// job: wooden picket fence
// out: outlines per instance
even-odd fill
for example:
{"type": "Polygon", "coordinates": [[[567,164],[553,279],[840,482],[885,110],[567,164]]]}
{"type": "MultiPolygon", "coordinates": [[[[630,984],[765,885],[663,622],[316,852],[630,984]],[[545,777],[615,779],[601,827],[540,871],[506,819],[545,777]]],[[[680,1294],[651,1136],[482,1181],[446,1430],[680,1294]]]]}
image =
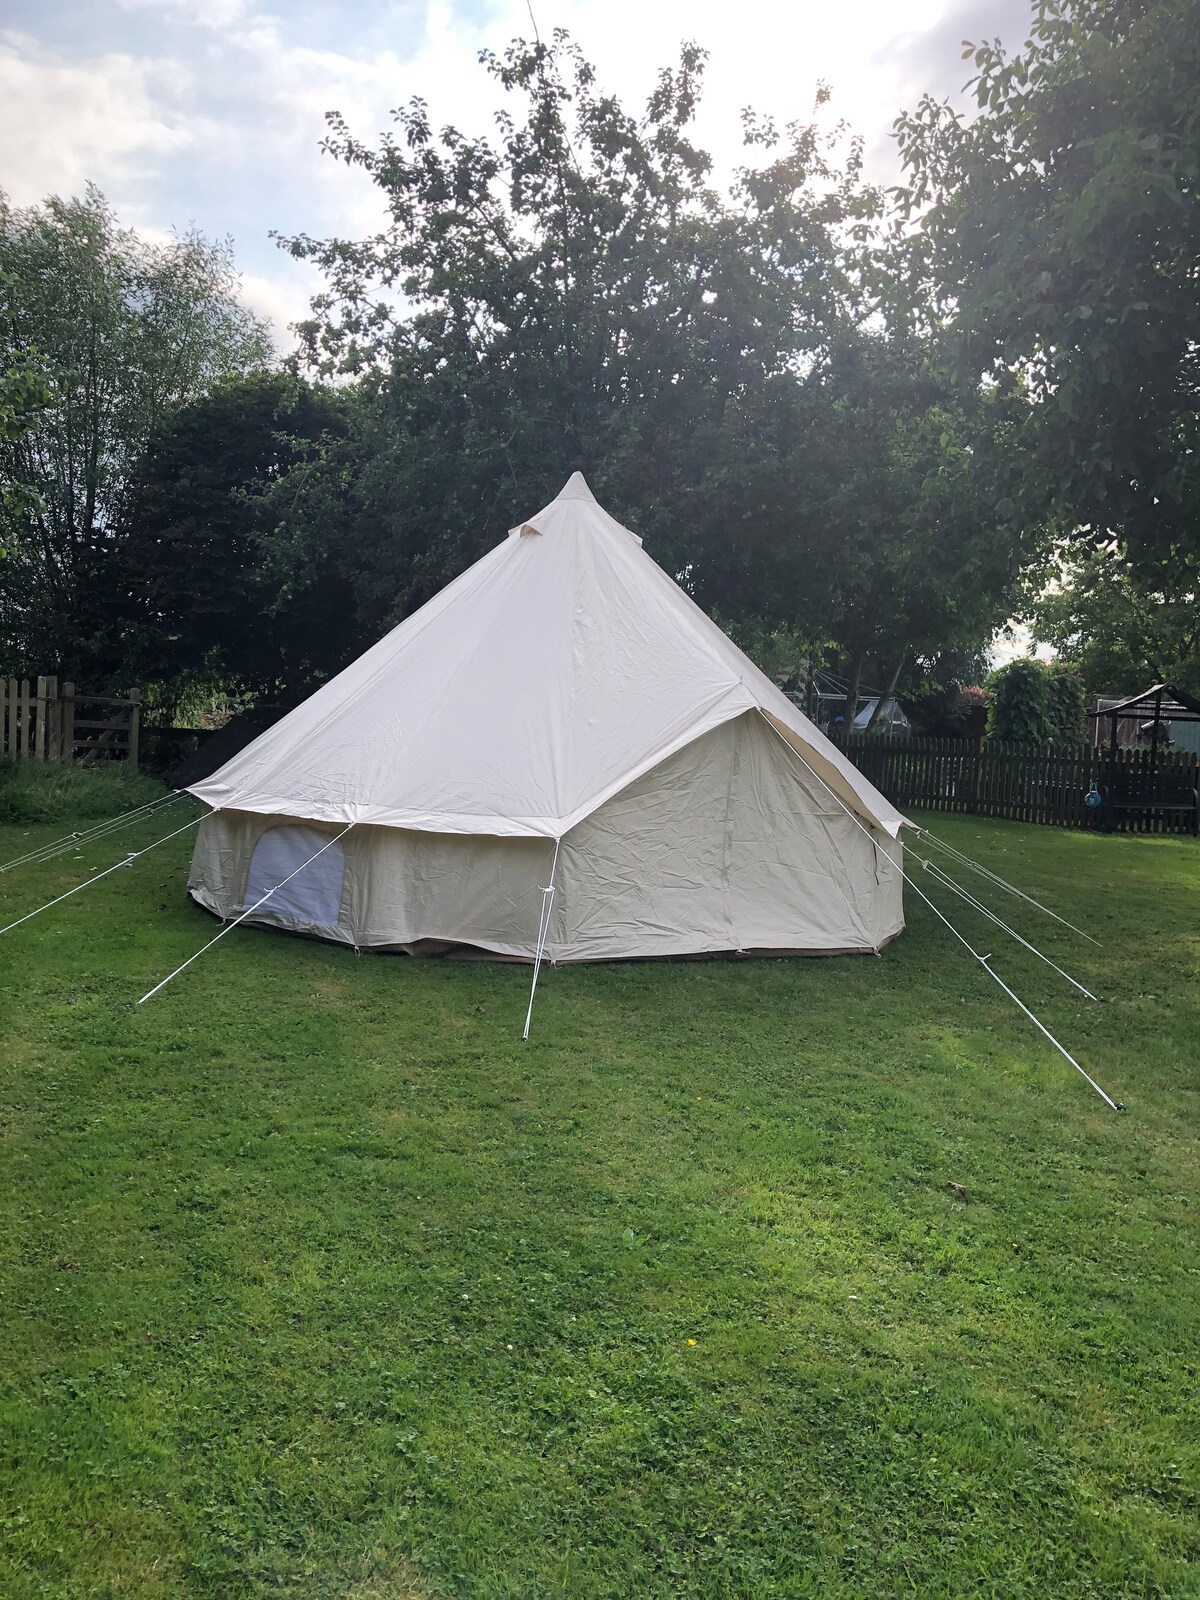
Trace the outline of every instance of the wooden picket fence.
{"type": "Polygon", "coordinates": [[[922,738],[877,738],[840,735],[834,742],[898,809],[960,813],[1048,825],[1144,832],[1193,832],[1196,817],[1179,799],[1200,789],[1200,757],[1185,751],[1158,751],[1153,760],[1148,749],[1121,749],[1116,754],[1086,745],[1058,749],[986,744],[965,740],[922,738]],[[1106,797],[1103,805],[1091,808],[1084,799],[1092,790],[1106,797]]]}
{"type": "Polygon", "coordinates": [[[72,682],[59,683],[53,674],[32,679],[0,678],[0,754],[65,764],[91,764],[101,760],[124,760],[138,766],[142,692],[134,687],[126,697],[79,692],[72,682]]]}

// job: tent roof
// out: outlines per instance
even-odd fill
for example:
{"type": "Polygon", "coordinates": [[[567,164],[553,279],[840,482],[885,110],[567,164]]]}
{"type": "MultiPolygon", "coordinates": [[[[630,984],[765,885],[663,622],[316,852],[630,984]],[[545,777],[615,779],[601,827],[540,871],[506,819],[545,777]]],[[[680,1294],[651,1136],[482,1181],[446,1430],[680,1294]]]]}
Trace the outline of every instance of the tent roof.
{"type": "Polygon", "coordinates": [[[896,836],[904,819],[643,550],[639,539],[601,508],[578,471],[555,499],[336,677],[191,792],[210,805],[338,823],[367,823],[438,832],[559,837],[638,777],[709,730],[748,711],[758,711],[856,814],[896,836]]]}

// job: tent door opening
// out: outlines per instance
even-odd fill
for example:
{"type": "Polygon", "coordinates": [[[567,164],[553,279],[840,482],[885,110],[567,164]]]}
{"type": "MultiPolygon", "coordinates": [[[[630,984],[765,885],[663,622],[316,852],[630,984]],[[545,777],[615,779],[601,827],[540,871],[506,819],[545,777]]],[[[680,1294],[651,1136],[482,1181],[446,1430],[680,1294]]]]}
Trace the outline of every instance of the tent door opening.
{"type": "Polygon", "coordinates": [[[329,847],[286,885],[284,881],[329,841],[329,834],[308,826],[292,824],[269,828],[257,841],[251,858],[243,904],[246,908],[282,884],[260,909],[261,916],[271,915],[305,927],[333,929],[338,926],[345,870],[344,850],[340,842],[329,847]]]}

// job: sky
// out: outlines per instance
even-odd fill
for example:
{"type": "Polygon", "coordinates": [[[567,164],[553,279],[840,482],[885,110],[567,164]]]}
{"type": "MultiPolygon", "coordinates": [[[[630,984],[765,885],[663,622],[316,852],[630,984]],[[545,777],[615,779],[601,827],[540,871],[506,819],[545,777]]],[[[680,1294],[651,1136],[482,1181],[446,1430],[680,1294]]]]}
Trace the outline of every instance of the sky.
{"type": "MultiPolygon", "coordinates": [[[[451,122],[467,133],[487,133],[500,95],[478,64],[478,54],[534,32],[528,0],[323,0],[6,0],[0,16],[0,186],[18,206],[97,183],[125,223],[152,237],[196,226],[211,237],[232,238],[246,299],[272,322],[282,348],[319,284],[314,269],[283,254],[270,233],[361,237],[379,224],[380,206],[368,181],[320,152],[326,110],[340,109],[358,137],[369,140],[389,124],[389,110],[420,94],[437,126],[451,122]]],[[[878,181],[893,181],[898,165],[889,132],[894,118],[928,92],[960,102],[971,65],[961,59],[961,41],[998,37],[1013,48],[1024,40],[1030,0],[722,0],[530,0],[540,36],[564,26],[597,66],[600,84],[634,107],[646,99],[658,69],[675,61],[681,41],[692,38],[710,52],[699,137],[725,176],[740,162],[740,111],[747,104],[781,122],[810,118],[819,81],[833,90],[825,120],[842,119],[865,139],[869,172],[878,181]]]]}

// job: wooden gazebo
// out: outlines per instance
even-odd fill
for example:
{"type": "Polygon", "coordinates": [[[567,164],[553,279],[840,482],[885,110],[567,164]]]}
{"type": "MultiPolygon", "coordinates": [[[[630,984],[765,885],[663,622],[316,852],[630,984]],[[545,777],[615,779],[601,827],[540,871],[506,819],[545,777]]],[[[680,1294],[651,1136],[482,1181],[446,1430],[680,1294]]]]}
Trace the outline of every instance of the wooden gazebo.
{"type": "Polygon", "coordinates": [[[1149,813],[1179,812],[1190,816],[1193,834],[1200,833],[1200,789],[1195,758],[1183,763],[1169,758],[1170,724],[1200,724],[1200,701],[1175,685],[1161,682],[1141,693],[1088,713],[1089,717],[1107,723],[1107,756],[1105,781],[1100,785],[1106,825],[1111,832],[1121,815],[1132,812],[1149,813]],[[1121,750],[1120,727],[1133,721],[1142,735],[1149,731],[1149,747],[1121,750]]]}

